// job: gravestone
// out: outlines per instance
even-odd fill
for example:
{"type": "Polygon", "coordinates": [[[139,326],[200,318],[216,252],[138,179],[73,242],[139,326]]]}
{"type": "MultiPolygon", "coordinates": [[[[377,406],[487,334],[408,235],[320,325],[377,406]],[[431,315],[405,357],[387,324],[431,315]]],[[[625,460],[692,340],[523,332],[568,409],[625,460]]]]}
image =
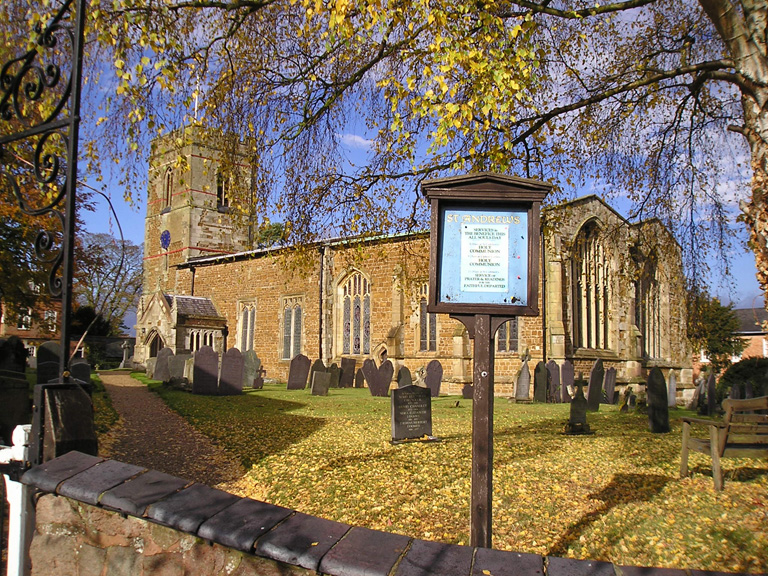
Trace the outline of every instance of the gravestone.
{"type": "Polygon", "coordinates": [[[402,388],[413,385],[412,375],[408,367],[403,365],[399,368],[397,376],[398,388],[402,388]]]}
{"type": "Polygon", "coordinates": [[[560,367],[554,360],[550,360],[546,365],[547,373],[548,371],[549,386],[548,401],[554,403],[561,403],[561,395],[560,388],[561,384],[560,379],[560,367]]]}
{"type": "Polygon", "coordinates": [[[31,408],[29,397],[29,386],[24,374],[26,353],[23,343],[17,337],[12,337],[7,340],[0,340],[0,444],[11,446],[12,432],[17,425],[28,424],[32,421],[31,408]]]}
{"type": "Polygon", "coordinates": [[[238,395],[242,393],[244,360],[240,351],[236,348],[231,348],[226,351],[222,358],[221,367],[221,372],[218,391],[220,395],[238,395]]]}
{"type": "Polygon", "coordinates": [[[119,368],[133,368],[130,358],[131,349],[131,345],[126,339],[121,346],[123,352],[123,356],[119,368]]]}
{"type": "Polygon", "coordinates": [[[185,362],[183,376],[187,381],[190,385],[193,381],[194,377],[194,355],[190,355],[185,362]]]}
{"type": "Polygon", "coordinates": [[[259,373],[261,362],[253,348],[243,353],[243,388],[249,387],[248,388],[254,387],[254,382],[259,373]]]}
{"type": "Polygon", "coordinates": [[[74,450],[95,456],[98,451],[98,442],[94,426],[93,405],[90,397],[80,384],[65,384],[38,387],[35,393],[36,400],[39,398],[43,428],[41,440],[42,446],[42,461],[44,462],[74,450]]]}
{"type": "Polygon", "coordinates": [[[546,403],[547,399],[547,394],[549,385],[548,380],[548,373],[544,361],[539,361],[534,368],[534,401],[538,403],[546,403]]]}
{"type": "Polygon", "coordinates": [[[365,388],[365,380],[362,368],[358,369],[355,375],[354,386],[356,388],[365,388]]]}
{"type": "Polygon", "coordinates": [[[170,382],[174,384],[180,384],[187,383],[188,381],[185,373],[187,364],[193,356],[190,354],[176,354],[168,357],[168,366],[170,377],[170,382]]]}
{"type": "Polygon", "coordinates": [[[418,386],[410,386],[393,390],[391,400],[391,425],[393,442],[401,440],[414,439],[432,436],[431,393],[429,389],[418,386]]]}
{"type": "Polygon", "coordinates": [[[310,391],[312,396],[327,396],[331,380],[331,374],[328,372],[320,370],[315,370],[312,374],[312,379],[310,391]]]}
{"type": "Polygon", "coordinates": [[[290,363],[287,387],[288,390],[302,390],[306,388],[310,367],[310,361],[308,357],[302,354],[299,354],[292,359],[290,363]]]}
{"type": "Polygon", "coordinates": [[[687,407],[690,410],[698,410],[705,392],[705,380],[700,376],[697,383],[692,396],[691,401],[687,407]]]}
{"type": "Polygon", "coordinates": [[[526,402],[530,401],[530,372],[527,360],[525,360],[522,365],[518,375],[515,390],[515,398],[517,402],[526,402]]]}
{"type": "Polygon", "coordinates": [[[465,399],[473,399],[474,388],[473,388],[472,384],[468,383],[465,383],[462,389],[462,397],[465,399]]]}
{"type": "Polygon", "coordinates": [[[156,357],[146,359],[146,367],[145,374],[148,379],[154,379],[154,373],[156,362],[156,357]]]}
{"type": "Polygon", "coordinates": [[[385,360],[377,370],[374,360],[369,358],[364,361],[361,369],[369,388],[371,395],[375,397],[384,397],[388,396],[390,382],[391,382],[394,369],[390,360],[385,360]]]}
{"type": "Polygon", "coordinates": [[[706,391],[707,401],[707,415],[714,416],[716,412],[716,382],[714,374],[710,374],[707,380],[707,387],[706,391]]]}
{"type": "Polygon", "coordinates": [[[616,368],[612,367],[606,371],[604,381],[605,400],[607,404],[616,404],[616,388],[615,390],[617,376],[617,372],[616,368]]]}
{"type": "Polygon", "coordinates": [[[587,398],[587,406],[589,411],[595,412],[599,411],[599,407],[603,392],[603,383],[605,372],[602,360],[598,359],[594,363],[590,373],[589,384],[587,398]]]}
{"type": "Polygon", "coordinates": [[[341,374],[339,384],[340,388],[349,388],[354,387],[354,383],[356,362],[353,358],[343,357],[341,359],[341,374]]]}
{"type": "Polygon", "coordinates": [[[437,359],[433,359],[426,365],[425,384],[430,391],[433,398],[439,396],[443,375],[443,368],[441,364],[437,359]]]}
{"type": "Polygon", "coordinates": [[[580,380],[575,383],[576,388],[576,392],[570,403],[569,421],[564,428],[564,433],[570,435],[591,434],[590,428],[587,422],[587,417],[588,403],[583,392],[583,381],[580,380]]]}
{"type": "Polygon", "coordinates": [[[669,408],[677,408],[677,390],[676,375],[675,371],[671,370],[669,374],[668,389],[668,404],[669,408]]]}
{"type": "Polygon", "coordinates": [[[646,391],[647,397],[647,406],[649,421],[649,428],[652,433],[666,433],[670,431],[669,416],[669,405],[667,395],[667,386],[663,374],[659,368],[655,367],[649,373],[646,391]]]}
{"type": "Polygon", "coordinates": [[[60,345],[55,342],[46,342],[39,347],[37,351],[37,385],[59,380],[59,366],[61,351],[60,345]]]}
{"type": "Polygon", "coordinates": [[[194,353],[194,362],[192,392],[193,394],[210,395],[218,395],[218,389],[219,361],[218,354],[209,346],[203,346],[194,353]]]}
{"type": "Polygon", "coordinates": [[[26,368],[27,358],[28,352],[22,341],[17,336],[12,336],[7,339],[0,339],[0,370],[17,373],[24,373],[26,368]]]}
{"type": "Polygon", "coordinates": [[[313,378],[313,376],[316,371],[327,372],[327,369],[322,359],[318,359],[313,362],[310,369],[308,382],[310,383],[310,388],[313,378]]]}
{"type": "Polygon", "coordinates": [[[330,367],[326,370],[330,377],[330,388],[340,388],[340,381],[341,371],[336,363],[332,363],[330,367]]]}
{"type": "Polygon", "coordinates": [[[565,360],[561,368],[561,401],[564,403],[570,403],[572,399],[569,389],[570,390],[574,389],[575,379],[575,373],[573,363],[569,360],[565,360]]]}
{"type": "Polygon", "coordinates": [[[158,352],[154,373],[154,380],[158,380],[162,382],[169,382],[171,378],[169,366],[169,358],[174,355],[173,349],[166,347],[158,352]]]}
{"type": "Polygon", "coordinates": [[[91,382],[91,366],[84,358],[78,358],[80,359],[73,360],[70,365],[70,376],[76,381],[81,384],[88,393],[91,394],[93,390],[91,382]]]}
{"type": "Polygon", "coordinates": [[[736,400],[740,399],[741,395],[740,392],[740,388],[738,384],[734,384],[731,388],[729,396],[732,399],[736,400]]]}

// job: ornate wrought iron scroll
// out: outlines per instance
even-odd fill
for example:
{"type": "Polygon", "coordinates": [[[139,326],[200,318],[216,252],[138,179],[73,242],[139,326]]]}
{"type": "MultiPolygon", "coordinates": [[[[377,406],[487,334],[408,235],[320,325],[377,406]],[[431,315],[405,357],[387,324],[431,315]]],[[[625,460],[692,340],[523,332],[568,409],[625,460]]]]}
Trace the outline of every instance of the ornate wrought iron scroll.
{"type": "Polygon", "coordinates": [[[0,158],[4,182],[0,180],[0,193],[7,194],[9,189],[22,212],[30,216],[50,216],[60,230],[46,230],[39,232],[35,245],[36,255],[49,267],[49,290],[54,297],[61,298],[61,353],[60,374],[65,374],[69,361],[70,325],[75,227],[76,186],[85,11],[85,0],[64,0],[58,12],[46,23],[38,24],[31,38],[21,38],[30,45],[24,54],[5,63],[0,70],[0,158]]]}

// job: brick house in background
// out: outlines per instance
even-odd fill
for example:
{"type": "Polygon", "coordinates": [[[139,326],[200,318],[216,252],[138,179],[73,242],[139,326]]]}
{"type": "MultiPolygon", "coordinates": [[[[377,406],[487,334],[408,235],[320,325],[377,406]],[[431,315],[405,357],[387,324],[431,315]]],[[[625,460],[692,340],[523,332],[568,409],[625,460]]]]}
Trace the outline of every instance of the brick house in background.
{"type": "MultiPolygon", "coordinates": [[[[396,366],[405,364],[413,373],[434,358],[442,361],[445,391],[456,393],[472,378],[472,344],[463,325],[447,316],[426,313],[429,236],[424,233],[371,239],[331,239],[303,247],[301,267],[291,248],[253,248],[252,234],[229,217],[227,191],[218,168],[218,153],[199,130],[189,128],[153,142],[145,225],[144,283],[137,315],[135,361],[141,364],[166,346],[181,354],[208,344],[220,353],[231,347],[256,350],[270,378],[286,381],[291,358],[300,353],[331,363],[352,357],[360,368],[363,359],[388,357],[396,366]],[[171,144],[181,136],[183,147],[171,144]]],[[[619,382],[639,382],[654,365],[668,373],[674,369],[680,386],[692,383],[690,357],[686,334],[684,287],[680,248],[665,228],[655,219],[632,225],[595,195],[543,210],[539,317],[521,317],[502,326],[496,336],[496,392],[511,395],[523,357],[528,354],[532,362],[569,359],[585,375],[597,357],[617,369],[619,382]]],[[[499,175],[477,175],[481,178],[507,179],[499,175]]]]}
{"type": "Polygon", "coordinates": [[[61,309],[59,301],[47,302],[43,311],[38,313],[36,319],[31,308],[20,314],[12,314],[7,311],[5,305],[0,301],[0,338],[8,338],[15,335],[22,341],[29,352],[29,357],[33,366],[38,347],[46,342],[52,341],[59,342],[61,333],[59,328],[61,309]]]}
{"type": "Polygon", "coordinates": [[[747,308],[743,309],[735,309],[734,312],[739,320],[740,326],[739,330],[737,334],[743,337],[748,342],[747,346],[742,353],[739,359],[768,357],[768,320],[768,312],[763,308],[747,308]]]}

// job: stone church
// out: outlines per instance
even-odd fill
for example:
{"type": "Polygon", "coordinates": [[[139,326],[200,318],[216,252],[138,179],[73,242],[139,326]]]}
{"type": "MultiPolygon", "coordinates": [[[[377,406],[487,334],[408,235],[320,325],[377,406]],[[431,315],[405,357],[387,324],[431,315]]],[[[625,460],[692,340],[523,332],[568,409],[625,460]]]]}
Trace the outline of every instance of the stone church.
{"type": "MultiPolygon", "coordinates": [[[[200,131],[187,128],[177,134],[154,141],[150,165],[145,232],[144,284],[138,312],[134,360],[141,364],[164,347],[188,354],[207,344],[220,353],[231,347],[257,351],[269,378],[286,381],[290,360],[299,353],[329,364],[346,357],[355,359],[359,368],[366,358],[388,358],[396,365],[406,365],[413,374],[433,359],[439,359],[444,369],[443,390],[457,394],[472,377],[472,344],[463,325],[447,316],[427,313],[429,240],[428,233],[367,239],[333,239],[303,247],[301,267],[296,265],[296,252],[289,247],[254,248],[253,235],[229,214],[226,182],[221,176],[218,153],[200,131]]],[[[571,362],[586,375],[596,358],[617,369],[619,383],[640,382],[653,366],[676,373],[678,384],[691,384],[690,355],[686,337],[685,292],[680,247],[658,220],[630,223],[597,196],[589,196],[542,210],[539,317],[520,317],[501,326],[495,337],[496,394],[511,395],[522,360],[571,362]]]]}

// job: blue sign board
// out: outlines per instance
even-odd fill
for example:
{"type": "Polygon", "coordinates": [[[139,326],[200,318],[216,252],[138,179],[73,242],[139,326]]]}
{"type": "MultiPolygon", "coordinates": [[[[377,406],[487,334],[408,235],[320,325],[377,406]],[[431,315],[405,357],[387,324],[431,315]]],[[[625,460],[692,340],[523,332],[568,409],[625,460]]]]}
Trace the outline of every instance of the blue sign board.
{"type": "Polygon", "coordinates": [[[524,307],[528,306],[529,241],[529,212],[526,208],[468,207],[441,207],[439,218],[442,235],[437,301],[441,304],[481,304],[524,307]]]}

